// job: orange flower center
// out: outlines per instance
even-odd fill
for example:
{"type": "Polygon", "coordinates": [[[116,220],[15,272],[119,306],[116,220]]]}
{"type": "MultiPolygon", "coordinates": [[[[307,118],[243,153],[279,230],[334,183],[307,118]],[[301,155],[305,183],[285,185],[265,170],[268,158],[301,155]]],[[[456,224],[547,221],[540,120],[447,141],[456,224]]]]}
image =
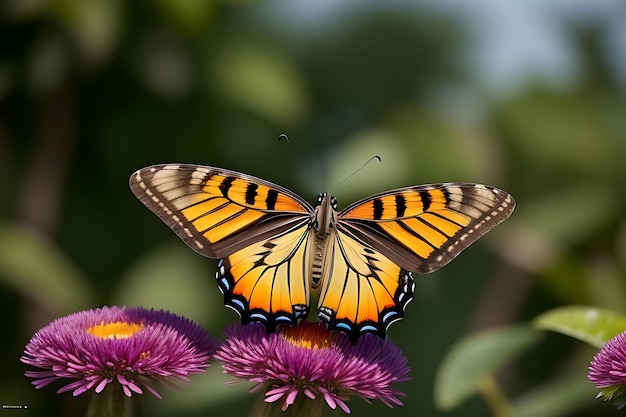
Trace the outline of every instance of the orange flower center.
{"type": "Polygon", "coordinates": [[[143,328],[143,324],[137,323],[122,322],[120,321],[112,323],[104,323],[104,321],[99,324],[92,326],[87,329],[87,332],[97,337],[105,339],[119,339],[128,338],[132,336],[143,328]]]}
{"type": "Polygon", "coordinates": [[[305,321],[294,327],[280,327],[280,333],[284,338],[284,339],[294,345],[300,347],[307,349],[323,349],[327,348],[335,343],[335,334],[328,331],[323,323],[311,323],[305,321]]]}

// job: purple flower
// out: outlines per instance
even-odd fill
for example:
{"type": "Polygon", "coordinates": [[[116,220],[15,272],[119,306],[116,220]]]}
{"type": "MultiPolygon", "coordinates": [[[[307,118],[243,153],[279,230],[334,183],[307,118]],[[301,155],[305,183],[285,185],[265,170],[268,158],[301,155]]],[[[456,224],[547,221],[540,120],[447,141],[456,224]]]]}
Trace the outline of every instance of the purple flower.
{"type": "Polygon", "coordinates": [[[396,396],[405,394],[392,389],[393,383],[410,379],[406,359],[395,345],[374,335],[367,334],[361,337],[356,344],[352,344],[346,335],[340,332],[329,332],[323,323],[303,322],[295,327],[280,327],[276,333],[268,334],[263,325],[255,323],[234,326],[226,332],[227,338],[215,354],[215,358],[221,361],[224,372],[258,384],[253,390],[266,386],[270,388],[265,393],[265,402],[270,403],[281,400],[283,411],[293,404],[301,393],[309,399],[323,398],[331,409],[339,407],[346,413],[351,412],[345,401],[352,395],[357,395],[366,400],[378,399],[390,407],[403,404],[396,396]]]}
{"type": "Polygon", "coordinates": [[[588,378],[600,391],[598,396],[608,400],[615,396],[621,395],[626,389],[626,333],[625,331],[607,342],[604,346],[595,356],[589,365],[588,378]]]}
{"type": "Polygon", "coordinates": [[[72,391],[75,397],[93,388],[98,394],[110,383],[115,382],[120,384],[126,396],[143,393],[143,387],[160,399],[159,393],[152,386],[154,381],[169,382],[173,379],[188,381],[188,374],[203,373],[209,365],[210,358],[218,345],[201,327],[187,319],[162,310],[158,311],[142,308],[104,307],[99,309],[79,312],[57,319],[37,332],[27,344],[21,362],[46,370],[42,371],[26,371],[25,376],[35,379],[31,382],[38,389],[60,379],[72,381],[59,389],[57,393],[72,391]]]}

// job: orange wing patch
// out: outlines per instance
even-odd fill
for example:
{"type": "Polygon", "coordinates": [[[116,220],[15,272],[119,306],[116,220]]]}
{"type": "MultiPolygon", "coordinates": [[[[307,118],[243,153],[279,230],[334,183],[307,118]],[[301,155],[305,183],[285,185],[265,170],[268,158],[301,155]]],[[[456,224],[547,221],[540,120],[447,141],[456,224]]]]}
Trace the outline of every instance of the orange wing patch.
{"type": "Polygon", "coordinates": [[[290,212],[301,212],[306,211],[302,204],[292,197],[277,189],[245,178],[239,178],[231,176],[216,175],[212,175],[201,190],[210,195],[216,195],[223,196],[230,201],[242,206],[262,210],[272,210],[290,212]]]}
{"type": "Polygon", "coordinates": [[[306,318],[309,312],[310,278],[307,270],[309,253],[308,249],[309,235],[308,226],[304,225],[288,232],[257,243],[243,249],[220,261],[216,276],[220,290],[224,295],[225,304],[236,311],[242,317],[242,322],[261,321],[271,330],[278,324],[296,325],[299,320],[306,318]]]}
{"type": "Polygon", "coordinates": [[[393,193],[387,193],[379,195],[353,205],[342,212],[341,217],[347,219],[353,218],[354,219],[375,220],[384,221],[417,216],[426,211],[435,211],[446,209],[449,200],[441,189],[434,188],[430,189],[425,188],[419,191],[405,190],[399,190],[393,193]]]}
{"type": "Polygon", "coordinates": [[[333,239],[326,257],[325,271],[332,270],[332,278],[325,274],[328,279],[323,280],[318,307],[318,318],[328,324],[328,328],[346,332],[354,342],[361,334],[371,332],[385,338],[387,327],[404,316],[404,308],[413,299],[414,283],[410,274],[376,251],[343,234],[329,235],[333,239]]]}

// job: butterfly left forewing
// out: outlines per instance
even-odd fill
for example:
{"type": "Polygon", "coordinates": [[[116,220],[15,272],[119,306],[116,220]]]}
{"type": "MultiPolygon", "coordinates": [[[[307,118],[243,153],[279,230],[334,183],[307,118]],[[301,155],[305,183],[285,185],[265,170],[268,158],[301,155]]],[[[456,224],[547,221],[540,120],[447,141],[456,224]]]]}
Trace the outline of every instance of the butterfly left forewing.
{"type": "Polygon", "coordinates": [[[254,243],[289,229],[305,218],[310,218],[313,209],[309,204],[294,193],[273,183],[241,173],[214,167],[186,164],[166,164],[150,166],[139,170],[130,177],[130,188],[140,201],[158,216],[182,239],[194,250],[203,255],[214,258],[221,258],[254,243]]]}
{"type": "Polygon", "coordinates": [[[511,195],[499,189],[487,185],[464,183],[443,183],[402,188],[379,194],[351,205],[341,212],[338,217],[338,230],[377,250],[406,270],[420,272],[431,272],[448,263],[464,249],[509,216],[514,209],[515,201],[511,195]]]}

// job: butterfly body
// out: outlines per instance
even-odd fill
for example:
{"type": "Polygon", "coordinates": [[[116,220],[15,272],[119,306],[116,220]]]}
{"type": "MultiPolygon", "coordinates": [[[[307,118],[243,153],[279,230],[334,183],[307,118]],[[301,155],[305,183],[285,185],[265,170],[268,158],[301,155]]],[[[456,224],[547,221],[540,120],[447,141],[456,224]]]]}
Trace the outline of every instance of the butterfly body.
{"type": "Polygon", "coordinates": [[[309,270],[311,273],[311,285],[313,289],[318,287],[324,275],[324,262],[328,248],[329,237],[336,225],[337,221],[337,202],[335,198],[325,193],[319,195],[318,200],[318,204],[314,211],[314,220],[311,226],[315,232],[310,236],[312,251],[309,270]]]}
{"type": "Polygon", "coordinates": [[[357,202],[338,213],[336,200],[328,194],[321,194],[315,208],[296,194],[271,182],[234,171],[198,165],[170,164],[143,168],[131,176],[130,185],[135,195],[156,214],[196,252],[220,260],[216,277],[227,306],[238,312],[243,322],[262,321],[270,331],[280,324],[294,325],[309,315],[313,290],[318,296],[317,317],[327,323],[328,328],[344,331],[354,340],[364,333],[374,333],[384,337],[390,324],[404,317],[404,309],[413,297],[414,283],[409,271],[430,272],[446,264],[466,247],[510,215],[515,203],[510,195],[496,188],[478,184],[452,183],[415,186],[388,191],[357,202]]]}

